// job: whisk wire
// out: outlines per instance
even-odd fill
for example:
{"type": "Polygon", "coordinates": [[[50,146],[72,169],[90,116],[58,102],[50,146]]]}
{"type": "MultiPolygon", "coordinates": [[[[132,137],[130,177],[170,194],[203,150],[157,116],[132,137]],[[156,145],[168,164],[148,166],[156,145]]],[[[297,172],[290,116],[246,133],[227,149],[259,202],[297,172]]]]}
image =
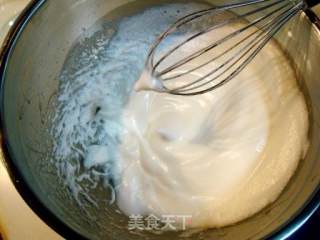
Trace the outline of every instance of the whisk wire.
{"type": "MultiPolygon", "coordinates": [[[[201,87],[207,84],[212,81],[212,79],[205,83],[199,86],[187,89],[175,90],[170,91],[170,93],[177,95],[197,95],[206,93],[218,88],[225,84],[232,79],[242,71],[255,57],[261,50],[270,40],[282,27],[287,21],[289,19],[298,13],[300,9],[299,8],[291,11],[287,14],[285,16],[273,30],[271,27],[271,31],[268,32],[265,38],[262,38],[263,41],[259,42],[260,44],[261,45],[255,44],[259,46],[252,52],[252,54],[247,58],[246,58],[244,62],[232,72],[224,79],[218,83],[211,87],[206,89],[195,92],[189,92],[187,91],[192,91],[201,87]]],[[[250,51],[246,51],[238,60],[237,62],[238,62],[246,56],[250,51]]]]}
{"type": "MultiPolygon", "coordinates": [[[[167,77],[163,77],[162,80],[165,81],[171,80],[191,73],[217,60],[234,49],[254,35],[264,29],[265,25],[261,27],[261,28],[256,30],[245,38],[244,38],[217,56],[194,68],[189,70],[186,72],[178,74],[173,76],[167,77]]],[[[244,31],[249,28],[255,25],[256,25],[266,19],[272,15],[277,13],[277,12],[282,10],[288,6],[289,5],[285,5],[277,9],[277,10],[249,25],[245,28],[239,29],[243,31],[244,31]]],[[[231,36],[231,34],[222,39],[219,40],[214,43],[215,47],[219,46],[222,42],[226,42],[228,40],[234,37],[235,34],[238,34],[238,32],[234,32],[231,36]]],[[[177,67],[174,63],[174,65],[157,75],[157,77],[162,76],[183,65],[188,62],[186,62],[177,67]]],[[[204,77],[202,78],[205,78],[212,74],[212,73],[216,71],[212,71],[212,72],[204,77]]],[[[229,60],[226,61],[229,62],[229,60]]],[[[269,23],[271,22],[270,20],[269,23]]],[[[242,51],[241,49],[240,52],[242,51]]]]}
{"type": "MultiPolygon", "coordinates": [[[[283,0],[279,0],[272,3],[247,12],[230,19],[226,20],[221,23],[217,24],[212,27],[206,29],[195,34],[188,38],[184,41],[176,46],[161,57],[158,61],[153,67],[155,70],[163,61],[180,48],[184,46],[185,44],[198,37],[209,32],[233,23],[238,20],[243,19],[264,10],[274,6],[278,4],[283,3],[283,0]]],[[[180,61],[165,69],[160,72],[155,73],[158,77],[167,73],[193,60],[203,54],[211,50],[221,43],[221,42],[226,41],[230,39],[249,28],[254,25],[258,22],[270,16],[271,15],[264,16],[259,19],[255,22],[250,25],[243,28],[238,31],[240,32],[235,32],[229,35],[225,38],[219,41],[212,44],[207,47],[196,52],[180,61]]],[[[286,2],[285,6],[289,6],[291,4],[286,2]]],[[[222,10],[225,11],[225,9],[222,10]]]]}
{"type": "MultiPolygon", "coordinates": [[[[285,17],[285,16],[280,15],[275,19],[271,20],[265,24],[262,28],[257,30],[239,42],[243,42],[247,40],[253,36],[257,33],[259,33],[256,37],[248,43],[242,48],[233,55],[226,60],[226,61],[209,73],[195,81],[191,83],[183,85],[178,88],[173,89],[172,91],[178,91],[201,82],[209,77],[230,63],[231,63],[224,71],[217,76],[204,83],[203,83],[199,86],[195,87],[191,89],[185,89],[188,90],[193,90],[197,88],[201,87],[217,79],[227,72],[229,70],[236,64],[244,57],[255,47],[262,41],[265,36],[267,32],[265,31],[271,28],[285,17]],[[237,56],[244,52],[240,57],[237,56]]],[[[219,55],[225,55],[225,52],[223,52],[223,53],[219,55]]],[[[231,47],[234,48],[234,46],[231,47]]]]}
{"type": "Polygon", "coordinates": [[[150,71],[152,76],[162,82],[163,88],[166,92],[177,95],[196,95],[205,93],[216,89],[222,86],[231,80],[241,72],[256,56],[284,25],[301,10],[306,8],[311,5],[308,0],[249,0],[242,2],[213,7],[195,12],[189,14],[175,22],[172,26],[159,37],[149,52],[148,59],[146,66],[150,71]],[[192,33],[184,39],[163,53],[161,50],[161,43],[173,34],[181,33],[185,34],[184,31],[192,33]],[[193,48],[192,41],[204,36],[208,33],[215,37],[219,38],[203,47],[202,41],[194,42],[197,49],[191,53],[186,52],[184,57],[184,49],[193,48]],[[193,29],[197,27],[200,23],[201,29],[193,33],[193,29]],[[231,25],[233,28],[226,28],[226,32],[222,31],[223,27],[231,25]],[[204,74],[198,74],[203,70],[204,74]],[[203,20],[207,24],[202,24],[203,20]]]}
{"type": "Polygon", "coordinates": [[[167,36],[178,28],[187,23],[199,17],[201,17],[207,14],[212,13],[212,11],[224,11],[237,8],[260,3],[262,2],[273,1],[271,0],[248,0],[248,1],[240,3],[228,4],[218,7],[220,6],[211,7],[211,8],[198,11],[189,14],[181,18],[171,25],[158,39],[152,48],[151,53],[150,51],[149,56],[153,54],[156,47],[158,47],[162,40],[167,37],[167,36]]]}

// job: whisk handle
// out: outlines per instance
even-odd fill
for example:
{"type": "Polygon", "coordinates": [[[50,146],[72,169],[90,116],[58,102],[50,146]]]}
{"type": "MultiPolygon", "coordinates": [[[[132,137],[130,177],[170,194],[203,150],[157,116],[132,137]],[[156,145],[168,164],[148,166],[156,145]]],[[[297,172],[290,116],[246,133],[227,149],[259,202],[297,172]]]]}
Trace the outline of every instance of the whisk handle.
{"type": "Polygon", "coordinates": [[[320,0],[305,0],[305,1],[307,4],[309,8],[311,8],[317,5],[318,4],[320,4],[320,0]]]}

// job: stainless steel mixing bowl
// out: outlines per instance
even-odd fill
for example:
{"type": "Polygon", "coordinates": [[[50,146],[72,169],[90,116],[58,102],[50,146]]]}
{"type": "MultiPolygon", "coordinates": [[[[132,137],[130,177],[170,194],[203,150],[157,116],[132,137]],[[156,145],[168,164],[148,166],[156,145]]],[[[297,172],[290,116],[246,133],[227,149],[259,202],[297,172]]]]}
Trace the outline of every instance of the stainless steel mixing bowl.
{"type": "MultiPolygon", "coordinates": [[[[2,152],[6,161],[6,165],[17,188],[26,201],[40,217],[57,231],[68,239],[86,238],[91,239],[178,239],[180,233],[168,233],[159,236],[145,232],[138,235],[127,231],[127,218],[118,214],[102,205],[96,206],[87,205],[91,218],[80,208],[57,176],[55,167],[46,157],[52,146],[47,121],[50,114],[54,109],[53,105],[59,85],[58,77],[70,48],[80,35],[92,33],[91,25],[99,26],[99,23],[130,14],[149,6],[173,1],[121,0],[40,0],[31,3],[16,22],[7,38],[2,50],[0,63],[1,95],[1,128],[2,152]],[[84,31],[91,28],[91,32],[84,31]]],[[[306,158],[302,160],[296,173],[279,199],[259,213],[248,219],[237,224],[219,229],[214,229],[196,233],[185,239],[218,239],[222,240],[239,239],[283,238],[292,234],[310,217],[320,204],[320,152],[320,40],[319,19],[310,11],[298,16],[287,25],[285,30],[276,36],[279,42],[287,52],[296,68],[299,82],[307,97],[310,110],[310,122],[311,126],[309,135],[311,144],[306,158]]],[[[95,199],[103,198],[103,194],[93,192],[95,199]]],[[[212,1],[215,5],[219,1],[212,1]]]]}

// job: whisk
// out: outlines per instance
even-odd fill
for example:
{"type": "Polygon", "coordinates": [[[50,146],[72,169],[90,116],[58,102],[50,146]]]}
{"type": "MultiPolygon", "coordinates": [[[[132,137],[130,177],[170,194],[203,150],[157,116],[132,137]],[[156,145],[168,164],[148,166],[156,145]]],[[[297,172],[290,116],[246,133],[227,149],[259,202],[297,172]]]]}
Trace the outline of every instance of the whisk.
{"type": "Polygon", "coordinates": [[[237,3],[228,4],[221,6],[217,6],[202,10],[196,11],[181,18],[177,21],[157,39],[148,56],[146,67],[150,71],[152,77],[161,83],[162,91],[176,95],[196,95],[205,93],[216,89],[224,85],[233,79],[251,62],[264,47],[285,24],[302,10],[306,10],[320,2],[319,0],[248,0],[237,3]],[[171,36],[183,40],[170,44],[170,49],[163,50],[163,42],[170,42],[171,36]],[[209,43],[203,40],[208,34],[216,38],[209,43]],[[193,50],[190,54],[190,49],[193,50]]]}

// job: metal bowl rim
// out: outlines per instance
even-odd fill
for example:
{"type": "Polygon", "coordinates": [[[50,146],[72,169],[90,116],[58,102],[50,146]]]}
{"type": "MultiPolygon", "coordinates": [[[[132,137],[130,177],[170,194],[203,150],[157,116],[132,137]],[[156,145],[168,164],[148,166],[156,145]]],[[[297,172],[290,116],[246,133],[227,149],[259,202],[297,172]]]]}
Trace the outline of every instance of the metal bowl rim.
{"type": "MultiPolygon", "coordinates": [[[[33,211],[46,223],[59,234],[66,239],[88,239],[67,225],[64,221],[57,216],[40,200],[24,178],[22,173],[16,164],[15,161],[13,152],[8,140],[8,134],[6,130],[5,114],[3,110],[4,108],[4,86],[6,71],[10,57],[22,32],[35,14],[48,0],[32,0],[19,16],[11,28],[5,40],[0,52],[0,138],[4,161],[5,166],[14,185],[18,192],[33,211]]],[[[289,220],[272,233],[264,237],[266,239],[286,239],[292,235],[303,226],[320,207],[320,184],[312,195],[313,195],[293,218],[289,220]]],[[[305,12],[309,19],[319,31],[320,36],[320,19],[312,10],[306,10],[305,12]]]]}

